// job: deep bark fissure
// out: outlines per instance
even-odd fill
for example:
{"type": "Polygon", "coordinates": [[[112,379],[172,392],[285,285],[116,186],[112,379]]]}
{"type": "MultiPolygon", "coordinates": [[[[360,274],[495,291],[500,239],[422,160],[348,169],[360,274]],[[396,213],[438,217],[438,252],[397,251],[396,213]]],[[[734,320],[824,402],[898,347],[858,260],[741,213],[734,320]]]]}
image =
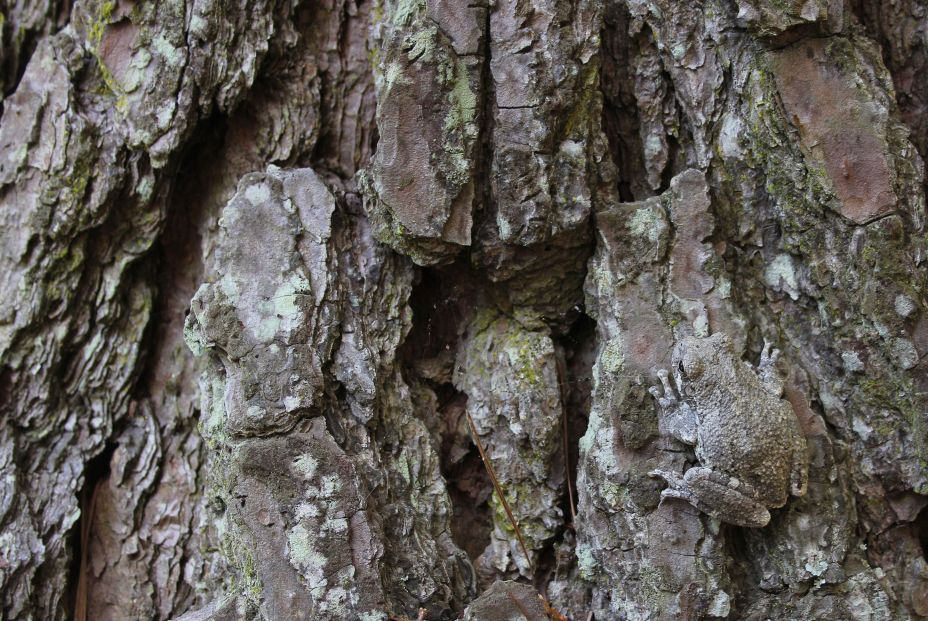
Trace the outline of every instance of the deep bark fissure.
{"type": "Polygon", "coordinates": [[[16,621],[74,616],[77,599],[95,621],[130,619],[205,621],[413,619],[423,606],[429,619],[547,618],[537,594],[575,619],[918,619],[928,617],[928,419],[928,313],[923,156],[928,152],[928,7],[923,0],[871,1],[668,0],[443,2],[386,0],[154,3],[38,1],[11,4],[0,16],[0,232],[0,617],[16,621]],[[478,437],[522,532],[516,536],[474,443],[478,437]],[[674,390],[684,395],[697,420],[672,418],[674,390]],[[760,353],[766,339],[783,353],[774,369],[760,353]],[[681,373],[652,396],[661,368],[681,373]]]}
{"type": "Polygon", "coordinates": [[[71,564],[68,583],[69,588],[68,613],[76,621],[86,621],[89,609],[87,591],[89,583],[92,579],[89,551],[90,538],[98,488],[110,477],[110,461],[117,447],[113,442],[108,442],[102,452],[94,457],[86,464],[84,472],[84,484],[77,495],[80,500],[81,517],[76,522],[70,535],[71,564]]]}

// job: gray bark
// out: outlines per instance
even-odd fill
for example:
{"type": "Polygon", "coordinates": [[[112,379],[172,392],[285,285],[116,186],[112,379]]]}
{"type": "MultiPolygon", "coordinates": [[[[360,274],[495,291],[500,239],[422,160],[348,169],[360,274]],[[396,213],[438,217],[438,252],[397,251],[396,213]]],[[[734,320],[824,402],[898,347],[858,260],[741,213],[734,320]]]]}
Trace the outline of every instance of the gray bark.
{"type": "MultiPolygon", "coordinates": [[[[200,0],[151,2],[0,2],[0,619],[416,619],[559,619],[916,619],[928,617],[928,336],[924,156],[928,156],[928,5],[921,1],[545,0],[462,3],[427,0],[200,0]],[[705,457],[672,434],[649,391],[683,339],[727,334],[733,364],[757,363],[766,338],[782,353],[767,384],[779,377],[808,447],[808,485],[759,528],[735,527],[667,493],[655,470],[681,475],[705,457]],[[492,487],[497,478],[520,531],[492,487]]],[[[753,438],[771,430],[745,429],[733,410],[727,423],[753,438]]],[[[746,457],[754,468],[779,468],[760,454],[746,457]]],[[[737,397],[741,386],[715,386],[737,397]]]]}

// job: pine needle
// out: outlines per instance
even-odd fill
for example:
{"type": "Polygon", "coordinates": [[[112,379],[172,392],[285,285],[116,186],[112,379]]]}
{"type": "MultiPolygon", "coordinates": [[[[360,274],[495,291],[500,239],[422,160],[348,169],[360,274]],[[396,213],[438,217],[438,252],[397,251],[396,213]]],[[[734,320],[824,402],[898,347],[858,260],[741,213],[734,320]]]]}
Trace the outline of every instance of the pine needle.
{"type": "Polygon", "coordinates": [[[89,567],[89,552],[92,524],[96,507],[96,503],[100,484],[98,483],[93,486],[93,491],[88,493],[85,488],[82,507],[80,541],[81,547],[74,611],[74,621],[86,621],[87,617],[89,567]]]}
{"type": "Polygon", "coordinates": [[[530,572],[534,572],[531,556],[529,555],[520,530],[516,520],[506,499],[500,484],[490,461],[484,450],[476,429],[474,421],[465,408],[465,414],[468,421],[472,437],[491,480],[494,489],[500,501],[513,528],[523,553],[526,559],[530,572]]]}
{"type": "Polygon", "coordinates": [[[527,621],[531,621],[531,617],[528,611],[522,603],[511,591],[507,591],[507,596],[514,604],[519,610],[522,615],[527,621]]]}

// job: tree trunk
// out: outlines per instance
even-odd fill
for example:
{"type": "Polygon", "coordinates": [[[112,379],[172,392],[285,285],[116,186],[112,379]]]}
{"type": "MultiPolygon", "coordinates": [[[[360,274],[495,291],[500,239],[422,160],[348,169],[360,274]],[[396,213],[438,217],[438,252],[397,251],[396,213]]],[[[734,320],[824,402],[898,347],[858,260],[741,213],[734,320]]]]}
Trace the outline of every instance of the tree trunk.
{"type": "Polygon", "coordinates": [[[922,157],[928,154],[928,4],[921,0],[699,0],[505,0],[471,3],[428,0],[197,0],[162,2],[24,0],[0,4],[0,224],[0,619],[31,619],[361,619],[481,619],[928,619],[928,246],[922,157]],[[791,460],[778,457],[778,441],[796,436],[791,460]],[[677,380],[648,393],[668,367],[677,380]]]}

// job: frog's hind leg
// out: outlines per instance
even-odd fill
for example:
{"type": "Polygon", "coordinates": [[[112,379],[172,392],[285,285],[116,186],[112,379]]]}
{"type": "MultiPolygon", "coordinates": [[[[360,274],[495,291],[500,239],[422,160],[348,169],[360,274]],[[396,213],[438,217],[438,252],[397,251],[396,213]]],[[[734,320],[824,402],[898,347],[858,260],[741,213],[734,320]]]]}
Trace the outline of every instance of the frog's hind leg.
{"type": "Polygon", "coordinates": [[[677,473],[661,470],[654,470],[649,474],[663,478],[670,486],[662,492],[662,498],[677,498],[685,500],[701,511],[722,521],[739,526],[752,527],[764,527],[770,522],[770,513],[764,505],[753,499],[757,497],[756,492],[746,483],[704,467],[693,467],[686,471],[682,478],[677,473]]]}

